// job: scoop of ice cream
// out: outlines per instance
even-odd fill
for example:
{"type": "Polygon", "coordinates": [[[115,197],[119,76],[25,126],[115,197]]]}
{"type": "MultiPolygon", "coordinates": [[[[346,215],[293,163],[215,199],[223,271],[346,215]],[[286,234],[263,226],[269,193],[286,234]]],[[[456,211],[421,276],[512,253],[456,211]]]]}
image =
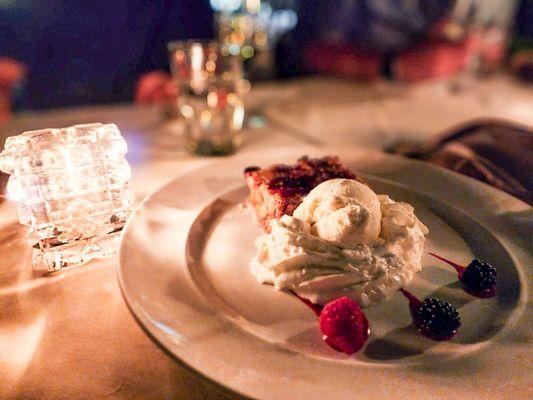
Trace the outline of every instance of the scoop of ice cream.
{"type": "Polygon", "coordinates": [[[391,296],[394,292],[410,283],[415,273],[421,270],[421,260],[427,228],[418,220],[411,205],[395,201],[384,195],[377,195],[368,187],[355,181],[337,179],[323,183],[312,190],[292,216],[286,215],[271,222],[271,232],[256,239],[257,254],[251,263],[251,271],[259,282],[272,284],[278,289],[289,289],[311,302],[321,304],[346,296],[363,306],[379,302],[391,296]]]}
{"type": "Polygon", "coordinates": [[[339,244],[345,247],[352,247],[358,244],[373,243],[379,240],[382,216],[380,202],[377,195],[366,185],[352,179],[333,179],[321,183],[308,194],[294,212],[293,216],[311,225],[311,233],[325,240],[339,244]]]}

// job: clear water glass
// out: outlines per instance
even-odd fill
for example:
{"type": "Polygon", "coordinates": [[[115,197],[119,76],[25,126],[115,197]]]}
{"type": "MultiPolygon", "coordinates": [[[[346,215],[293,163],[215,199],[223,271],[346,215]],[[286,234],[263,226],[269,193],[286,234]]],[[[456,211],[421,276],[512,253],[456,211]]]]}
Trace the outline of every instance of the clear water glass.
{"type": "Polygon", "coordinates": [[[186,147],[189,152],[199,155],[210,156],[225,155],[233,153],[241,142],[239,133],[242,128],[244,116],[243,94],[246,89],[246,82],[243,78],[242,65],[238,57],[232,56],[226,46],[217,42],[192,40],[172,42],[168,45],[172,75],[178,89],[178,109],[185,122],[186,147]]]}
{"type": "Polygon", "coordinates": [[[33,248],[33,269],[43,272],[54,272],[64,267],[85,263],[94,258],[107,257],[117,252],[119,233],[132,210],[133,194],[126,186],[131,176],[130,166],[124,157],[127,151],[127,145],[116,125],[95,123],[59,129],[46,129],[26,132],[17,136],[9,137],[0,156],[0,170],[10,174],[7,189],[9,197],[17,203],[17,210],[20,223],[30,227],[29,238],[33,248]]]}

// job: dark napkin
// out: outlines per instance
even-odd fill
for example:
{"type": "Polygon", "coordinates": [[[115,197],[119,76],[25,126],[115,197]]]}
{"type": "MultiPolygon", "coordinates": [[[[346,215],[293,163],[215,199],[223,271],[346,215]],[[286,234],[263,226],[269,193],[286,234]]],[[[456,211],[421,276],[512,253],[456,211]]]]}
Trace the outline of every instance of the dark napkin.
{"type": "Polygon", "coordinates": [[[394,153],[400,154],[413,158],[427,161],[487,183],[533,205],[533,129],[506,121],[494,120],[480,120],[464,124],[439,136],[437,140],[420,145],[404,144],[396,144],[389,150],[394,153]]]}

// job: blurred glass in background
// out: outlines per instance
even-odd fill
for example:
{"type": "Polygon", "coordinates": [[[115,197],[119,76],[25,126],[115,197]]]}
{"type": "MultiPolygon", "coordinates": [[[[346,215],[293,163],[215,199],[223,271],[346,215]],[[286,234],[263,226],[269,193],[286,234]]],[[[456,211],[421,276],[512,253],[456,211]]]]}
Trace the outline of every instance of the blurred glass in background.
{"type": "Polygon", "coordinates": [[[294,0],[210,0],[211,6],[215,12],[215,22],[219,40],[227,46],[231,54],[240,57],[244,62],[246,77],[250,79],[265,79],[275,77],[275,62],[273,52],[280,37],[296,27],[298,20],[296,6],[300,3],[294,0]]]}
{"type": "Polygon", "coordinates": [[[192,40],[171,42],[168,47],[170,55],[170,64],[173,77],[178,89],[178,109],[185,122],[186,149],[193,154],[208,156],[225,155],[232,153],[240,142],[238,132],[242,129],[244,113],[243,95],[249,85],[243,78],[241,61],[238,56],[231,54],[227,46],[217,41],[203,41],[192,40]]]}

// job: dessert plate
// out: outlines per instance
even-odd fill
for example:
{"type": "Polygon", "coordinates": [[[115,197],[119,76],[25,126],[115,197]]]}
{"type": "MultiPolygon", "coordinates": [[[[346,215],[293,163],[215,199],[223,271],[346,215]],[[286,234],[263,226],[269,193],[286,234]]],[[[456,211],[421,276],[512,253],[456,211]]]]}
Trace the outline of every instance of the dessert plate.
{"type": "Polygon", "coordinates": [[[126,303],[146,333],[180,363],[236,395],[260,399],[373,399],[378,397],[420,399],[466,396],[502,398],[502,390],[514,390],[513,399],[525,393],[533,353],[529,341],[533,330],[526,320],[530,305],[532,209],[519,200],[483,184],[427,164],[357,148],[323,148],[306,152],[313,157],[336,153],[343,163],[364,177],[375,191],[412,204],[418,216],[430,229],[425,249],[466,265],[474,256],[490,262],[498,268],[498,295],[483,301],[462,292],[454,270],[425,254],[422,271],[408,288],[421,298],[431,295],[454,304],[462,315],[462,326],[452,341],[436,342],[420,336],[412,325],[406,299],[397,293],[389,300],[365,309],[372,330],[365,348],[353,356],[338,353],[323,343],[315,315],[292,295],[256,282],[247,267],[255,252],[254,239],[262,233],[253,221],[252,211],[243,205],[247,194],[242,173],[245,166],[292,162],[303,154],[297,147],[254,156],[242,156],[215,163],[174,180],[145,199],[128,222],[123,234],[118,271],[118,277],[126,303]]]}

